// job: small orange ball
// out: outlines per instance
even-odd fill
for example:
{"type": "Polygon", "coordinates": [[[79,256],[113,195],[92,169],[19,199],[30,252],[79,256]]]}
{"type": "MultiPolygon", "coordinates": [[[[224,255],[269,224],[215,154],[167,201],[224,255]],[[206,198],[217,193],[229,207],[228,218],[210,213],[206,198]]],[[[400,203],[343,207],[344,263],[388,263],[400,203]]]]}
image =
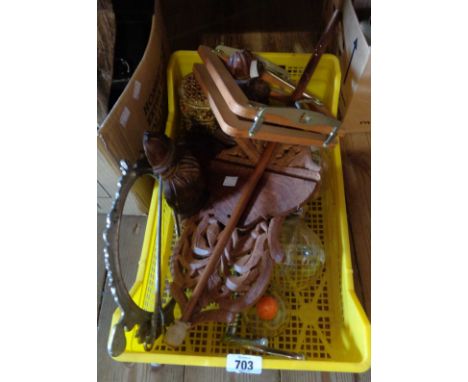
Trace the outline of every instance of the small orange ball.
{"type": "Polygon", "coordinates": [[[271,296],[263,296],[259,301],[256,306],[256,311],[259,318],[263,320],[272,320],[276,317],[279,308],[277,300],[271,296]]]}

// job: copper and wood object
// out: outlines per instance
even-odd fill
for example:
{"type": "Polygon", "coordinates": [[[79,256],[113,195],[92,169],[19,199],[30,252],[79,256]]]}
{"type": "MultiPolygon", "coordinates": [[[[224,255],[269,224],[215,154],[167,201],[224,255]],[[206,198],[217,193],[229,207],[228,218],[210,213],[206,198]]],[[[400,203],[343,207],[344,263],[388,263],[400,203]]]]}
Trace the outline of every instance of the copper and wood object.
{"type": "MultiPolygon", "coordinates": [[[[253,106],[217,55],[208,47],[204,46],[200,46],[198,50],[200,56],[204,62],[209,76],[218,90],[231,112],[241,117],[253,121],[259,113],[259,108],[253,106]]],[[[326,135],[332,133],[341,123],[335,119],[323,115],[323,114],[306,110],[299,110],[295,108],[283,107],[270,107],[266,106],[263,116],[263,121],[276,125],[281,129],[289,129],[292,136],[298,131],[306,131],[326,135]]],[[[209,88],[209,92],[213,91],[209,88]]]]}
{"type": "MultiPolygon", "coordinates": [[[[249,132],[252,127],[252,121],[242,119],[232,111],[209,75],[207,69],[202,64],[195,64],[193,70],[196,77],[207,96],[214,114],[222,130],[227,134],[235,138],[250,138],[249,132]]],[[[261,129],[255,133],[255,140],[272,141],[281,143],[321,147],[328,137],[322,134],[296,129],[288,129],[265,122],[261,124],[261,129]]],[[[304,116],[308,115],[304,111],[304,116]]]]}
{"type": "MultiPolygon", "coordinates": [[[[290,80],[288,74],[284,75],[285,70],[275,66],[272,70],[267,68],[262,72],[260,73],[259,77],[271,85],[270,98],[285,104],[290,104],[291,100],[291,92],[295,90],[297,84],[290,80]]],[[[316,111],[332,118],[334,117],[325,105],[318,99],[312,95],[304,91],[302,97],[308,104],[308,108],[311,110],[316,111]]],[[[215,50],[219,58],[227,65],[230,56],[226,56],[226,51],[236,51],[236,49],[223,46],[217,46],[215,50]]],[[[255,56],[260,60],[263,59],[259,56],[255,56]]]]}

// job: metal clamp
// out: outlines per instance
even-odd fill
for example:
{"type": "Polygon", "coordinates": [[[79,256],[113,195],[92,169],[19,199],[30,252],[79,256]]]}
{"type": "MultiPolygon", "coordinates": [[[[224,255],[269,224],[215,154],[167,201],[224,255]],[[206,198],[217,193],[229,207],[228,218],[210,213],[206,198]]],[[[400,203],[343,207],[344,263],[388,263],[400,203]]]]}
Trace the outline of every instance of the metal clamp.
{"type": "MultiPolygon", "coordinates": [[[[152,323],[154,312],[149,312],[141,308],[134,302],[127,289],[123,280],[119,257],[119,235],[121,218],[126,199],[130,190],[137,179],[144,175],[152,175],[152,169],[148,166],[136,163],[131,169],[127,161],[120,161],[121,176],[118,182],[118,187],[112,207],[107,217],[106,226],[103,237],[105,243],[104,252],[104,260],[106,269],[108,273],[108,283],[115,302],[119,306],[121,313],[119,321],[112,327],[108,344],[108,352],[113,358],[124,352],[126,345],[125,331],[130,331],[138,324],[136,336],[139,342],[145,344],[145,349],[152,347],[154,342],[162,333],[162,322],[155,328],[152,323]]],[[[174,320],[174,315],[175,300],[173,298],[163,309],[164,321],[167,325],[174,320]]]]}
{"type": "Polygon", "coordinates": [[[324,106],[324,103],[317,98],[313,97],[310,98],[297,100],[294,104],[297,109],[303,109],[303,105],[308,104],[314,104],[318,106],[324,106]]]}
{"type": "Polygon", "coordinates": [[[323,147],[325,148],[329,147],[328,146],[337,135],[337,133],[340,127],[340,124],[339,126],[335,126],[326,139],[323,144],[323,147]]]}
{"type": "MultiPolygon", "coordinates": [[[[337,135],[338,131],[341,126],[341,122],[338,120],[324,115],[319,113],[307,110],[301,118],[301,123],[306,123],[313,124],[319,122],[324,123],[330,125],[335,125],[325,140],[322,145],[326,149],[329,145],[337,135]]],[[[317,105],[324,105],[321,101],[314,97],[309,99],[302,99],[295,102],[296,108],[303,110],[303,105],[306,104],[313,103],[317,105]]]]}
{"type": "Polygon", "coordinates": [[[254,121],[250,129],[249,130],[249,136],[252,137],[253,137],[260,128],[263,122],[266,109],[265,107],[261,107],[256,115],[254,119],[254,121]]]}

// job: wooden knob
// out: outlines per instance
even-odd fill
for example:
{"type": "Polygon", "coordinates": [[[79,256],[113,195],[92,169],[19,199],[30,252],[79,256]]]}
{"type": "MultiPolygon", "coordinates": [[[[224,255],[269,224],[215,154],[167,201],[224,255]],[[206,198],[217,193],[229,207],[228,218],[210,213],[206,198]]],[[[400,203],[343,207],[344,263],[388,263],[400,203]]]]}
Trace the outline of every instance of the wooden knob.
{"type": "Polygon", "coordinates": [[[175,150],[174,145],[170,139],[164,133],[145,131],[143,139],[143,147],[147,158],[155,173],[164,173],[172,164],[175,150]]]}

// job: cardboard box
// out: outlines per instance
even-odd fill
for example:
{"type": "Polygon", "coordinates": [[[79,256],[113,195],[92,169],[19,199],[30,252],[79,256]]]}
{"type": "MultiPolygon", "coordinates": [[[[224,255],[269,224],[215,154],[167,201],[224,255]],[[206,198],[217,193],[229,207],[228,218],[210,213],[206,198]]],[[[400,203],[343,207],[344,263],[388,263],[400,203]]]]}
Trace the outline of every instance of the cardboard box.
{"type": "Polygon", "coordinates": [[[340,58],[342,73],[342,80],[339,107],[339,115],[342,121],[342,127],[347,133],[362,132],[371,132],[371,48],[366,39],[361,29],[356,13],[350,0],[329,0],[325,7],[325,18],[329,18],[334,10],[339,7],[343,10],[343,22],[338,31],[338,35],[336,41],[335,52],[340,58]]]}
{"type": "MultiPolygon", "coordinates": [[[[105,213],[109,212],[111,200],[117,189],[117,183],[120,176],[119,164],[121,160],[126,160],[130,163],[135,163],[143,153],[142,141],[144,132],[148,130],[155,131],[163,131],[166,123],[167,109],[167,97],[166,70],[168,58],[168,48],[163,21],[158,1],[156,3],[149,40],[143,56],[130,81],[97,132],[98,164],[98,185],[100,194],[98,194],[98,212],[105,213]]],[[[133,187],[126,204],[124,214],[146,214],[150,204],[153,181],[150,177],[143,177],[133,187]]]]}

